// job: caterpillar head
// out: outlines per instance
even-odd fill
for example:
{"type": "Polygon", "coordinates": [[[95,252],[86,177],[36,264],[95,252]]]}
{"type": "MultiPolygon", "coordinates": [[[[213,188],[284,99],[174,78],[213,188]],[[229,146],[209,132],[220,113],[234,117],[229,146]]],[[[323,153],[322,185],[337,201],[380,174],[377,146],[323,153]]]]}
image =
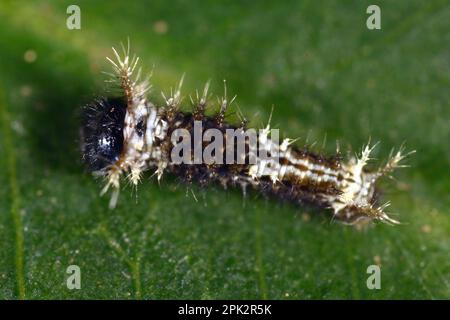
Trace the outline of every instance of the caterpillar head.
{"type": "Polygon", "coordinates": [[[87,106],[85,110],[85,117],[82,129],[82,145],[83,159],[90,171],[104,174],[108,168],[118,161],[123,150],[123,142],[124,138],[123,134],[124,122],[126,111],[126,105],[122,99],[118,98],[100,98],[93,103],[87,106]]]}
{"type": "Polygon", "coordinates": [[[118,198],[121,176],[125,173],[130,173],[127,177],[135,186],[139,180],[146,159],[141,154],[147,152],[144,137],[145,126],[150,106],[146,101],[145,94],[150,88],[147,78],[140,80],[140,70],[134,75],[139,59],[135,57],[129,57],[129,44],[127,49],[123,48],[122,58],[113,47],[114,59],[106,58],[113,65],[113,73],[107,73],[111,78],[107,81],[113,84],[113,88],[121,98],[101,98],[85,108],[85,117],[81,135],[83,158],[89,169],[96,174],[105,177],[106,183],[101,194],[106,193],[111,186],[112,196],[110,202],[110,208],[114,208],[118,198]]]}

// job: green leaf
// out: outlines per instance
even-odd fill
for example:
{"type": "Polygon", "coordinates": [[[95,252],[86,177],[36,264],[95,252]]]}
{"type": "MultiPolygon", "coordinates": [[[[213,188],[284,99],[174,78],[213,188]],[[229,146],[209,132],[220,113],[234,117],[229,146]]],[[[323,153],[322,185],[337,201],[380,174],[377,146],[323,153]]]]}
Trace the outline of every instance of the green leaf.
{"type": "Polygon", "coordinates": [[[324,299],[337,298],[370,299],[450,299],[449,279],[450,194],[450,121],[449,95],[450,7],[447,1],[380,1],[383,29],[371,32],[366,27],[368,1],[318,3],[314,1],[227,2],[181,1],[130,1],[122,3],[78,1],[81,11],[81,30],[66,29],[68,1],[1,1],[0,10],[0,299],[140,298],[145,299],[182,298],[214,299],[219,298],[324,299]],[[101,71],[109,71],[105,56],[128,36],[147,73],[154,67],[152,99],[161,101],[159,92],[171,89],[185,72],[185,99],[210,78],[215,93],[222,93],[222,79],[227,79],[229,93],[238,94],[238,105],[256,126],[267,121],[272,105],[276,105],[272,123],[280,127],[287,136],[322,142],[326,135],[325,152],[333,152],[337,139],[343,148],[357,150],[369,139],[382,142],[377,152],[378,162],[387,157],[391,147],[398,147],[404,142],[418,153],[408,159],[410,166],[397,174],[398,181],[386,181],[382,198],[392,202],[391,210],[403,224],[395,227],[379,224],[361,231],[332,222],[329,213],[267,200],[253,193],[244,199],[239,190],[193,189],[198,201],[173,177],[165,176],[160,186],[149,174],[136,191],[126,186],[121,193],[117,210],[108,210],[108,198],[98,196],[103,183],[92,178],[82,166],[78,149],[79,107],[106,91],[101,71]],[[368,265],[381,264],[381,290],[369,290],[366,285],[368,265]],[[66,284],[69,265],[81,267],[81,290],[69,290],[66,284]]]}

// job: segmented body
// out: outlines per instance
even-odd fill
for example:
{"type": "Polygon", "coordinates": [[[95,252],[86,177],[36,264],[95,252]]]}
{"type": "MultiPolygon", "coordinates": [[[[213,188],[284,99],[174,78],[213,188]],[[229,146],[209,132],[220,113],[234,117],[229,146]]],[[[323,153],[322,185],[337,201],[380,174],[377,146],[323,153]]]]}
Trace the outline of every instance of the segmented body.
{"type": "MultiPolygon", "coordinates": [[[[373,148],[366,146],[360,156],[344,162],[340,156],[326,157],[292,146],[292,140],[284,139],[280,145],[271,138],[270,124],[257,134],[258,148],[277,155],[277,161],[270,159],[259,159],[254,163],[245,162],[232,164],[214,163],[196,163],[192,164],[174,163],[170,157],[173,146],[172,133],[179,128],[193,133],[195,120],[200,122],[203,132],[209,129],[215,129],[225,133],[228,128],[246,130],[245,121],[238,127],[225,122],[225,111],[230,103],[225,94],[220,103],[220,110],[216,116],[208,116],[204,114],[208,97],[208,84],[201,95],[197,95],[193,113],[185,113],[180,111],[182,80],[173,94],[165,98],[165,106],[156,106],[145,98],[149,88],[148,80],[139,81],[139,72],[137,77],[132,76],[139,59],[130,59],[127,51],[122,59],[113,48],[117,61],[110,60],[114,68],[113,80],[119,85],[123,96],[122,101],[105,99],[99,103],[106,114],[125,113],[124,117],[114,117],[122,122],[123,145],[117,157],[113,157],[101,168],[93,168],[107,177],[107,182],[103,193],[112,188],[111,208],[116,205],[121,177],[125,176],[136,186],[146,170],[154,170],[159,181],[164,172],[171,173],[188,182],[195,181],[204,186],[214,181],[224,186],[239,186],[245,191],[248,186],[264,194],[299,204],[306,202],[315,204],[332,210],[334,216],[344,222],[352,224],[357,222],[375,219],[392,223],[397,223],[384,212],[386,205],[376,206],[376,185],[377,179],[393,171],[404,157],[401,150],[391,156],[385,165],[378,170],[371,172],[367,171],[365,167],[373,148]]],[[[98,163],[98,149],[111,146],[104,141],[93,138],[86,138],[85,157],[88,163],[98,163]]],[[[103,126],[96,131],[88,133],[94,135],[105,130],[103,126]]],[[[244,158],[249,156],[248,150],[244,158]]],[[[96,108],[95,103],[91,110],[96,108]]]]}

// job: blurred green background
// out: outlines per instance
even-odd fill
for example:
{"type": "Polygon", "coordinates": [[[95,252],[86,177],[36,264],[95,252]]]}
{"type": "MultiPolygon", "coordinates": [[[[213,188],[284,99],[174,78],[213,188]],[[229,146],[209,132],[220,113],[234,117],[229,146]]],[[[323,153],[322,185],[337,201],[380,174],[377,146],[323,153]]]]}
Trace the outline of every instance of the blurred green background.
{"type": "Polygon", "coordinates": [[[449,276],[450,194],[450,112],[449,97],[450,1],[377,1],[382,13],[382,31],[369,31],[366,27],[368,1],[210,1],[80,1],[0,1],[0,299],[149,298],[217,298],[328,299],[332,298],[371,299],[450,299],[449,276]],[[105,57],[128,36],[146,71],[153,71],[151,100],[161,102],[160,90],[168,91],[186,73],[184,92],[186,97],[211,78],[213,92],[222,95],[222,79],[227,79],[229,94],[238,94],[237,104],[256,127],[266,122],[274,104],[273,125],[291,137],[301,137],[300,143],[326,140],[324,152],[334,152],[336,139],[345,150],[357,151],[369,139],[382,142],[376,151],[377,162],[386,159],[390,149],[403,143],[418,152],[406,161],[412,166],[397,173],[398,181],[385,182],[383,199],[392,201],[391,213],[403,223],[395,227],[379,224],[361,231],[332,222],[329,213],[283,204],[252,194],[244,200],[239,190],[195,189],[198,203],[177,180],[166,176],[160,186],[148,176],[135,194],[129,186],[122,191],[117,210],[107,210],[108,197],[99,197],[101,184],[84,171],[78,149],[79,107],[106,91],[102,71],[110,71],[105,57]],[[81,30],[66,29],[66,7],[72,3],[81,7],[81,30]],[[369,290],[366,286],[368,265],[381,264],[381,290],[369,290]],[[81,290],[68,290],[66,268],[73,263],[81,267],[81,290]]]}

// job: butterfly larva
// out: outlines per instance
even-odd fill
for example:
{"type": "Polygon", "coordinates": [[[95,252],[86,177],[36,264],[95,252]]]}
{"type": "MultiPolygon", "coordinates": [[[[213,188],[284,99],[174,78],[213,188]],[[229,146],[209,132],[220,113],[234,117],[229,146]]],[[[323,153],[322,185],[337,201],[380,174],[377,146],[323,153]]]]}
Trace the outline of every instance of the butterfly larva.
{"type": "MultiPolygon", "coordinates": [[[[138,57],[130,58],[129,49],[125,50],[122,58],[113,47],[115,59],[107,58],[112,65],[111,82],[119,88],[119,96],[112,98],[101,98],[85,108],[85,122],[83,128],[83,158],[93,172],[105,177],[106,183],[101,194],[113,189],[109,207],[114,208],[117,202],[122,176],[126,177],[133,185],[137,185],[145,171],[153,169],[159,181],[164,172],[168,172],[188,182],[196,181],[202,185],[206,185],[211,182],[217,182],[225,186],[239,186],[245,190],[248,186],[264,194],[299,204],[307,202],[330,209],[335,218],[350,224],[374,219],[390,223],[398,223],[386,214],[385,209],[389,204],[377,205],[376,186],[378,179],[389,174],[395,169],[402,166],[398,163],[406,156],[401,148],[396,153],[392,153],[385,165],[374,171],[367,170],[366,166],[373,148],[368,145],[364,147],[359,157],[354,157],[345,163],[339,155],[327,157],[304,150],[292,146],[293,140],[285,139],[278,145],[270,134],[271,130],[269,125],[258,133],[256,141],[258,152],[263,149],[269,153],[277,155],[277,161],[258,158],[253,164],[248,161],[230,164],[217,163],[177,163],[173,161],[172,152],[176,146],[172,136],[177,130],[192,133],[197,122],[202,126],[202,134],[210,128],[224,134],[228,129],[247,129],[245,120],[239,125],[232,125],[226,122],[225,113],[230,103],[225,95],[220,101],[220,109],[215,116],[208,116],[204,114],[208,103],[208,84],[193,103],[194,107],[192,114],[180,111],[180,106],[182,99],[180,91],[182,82],[168,97],[164,96],[165,105],[158,106],[147,100],[146,93],[150,90],[149,79],[140,80],[141,70],[136,70],[138,63],[138,57]]],[[[244,159],[249,159],[248,141],[246,141],[244,159]]],[[[226,144],[221,150],[224,154],[230,147],[226,144]]],[[[189,146],[196,142],[189,140],[189,146]]]]}

